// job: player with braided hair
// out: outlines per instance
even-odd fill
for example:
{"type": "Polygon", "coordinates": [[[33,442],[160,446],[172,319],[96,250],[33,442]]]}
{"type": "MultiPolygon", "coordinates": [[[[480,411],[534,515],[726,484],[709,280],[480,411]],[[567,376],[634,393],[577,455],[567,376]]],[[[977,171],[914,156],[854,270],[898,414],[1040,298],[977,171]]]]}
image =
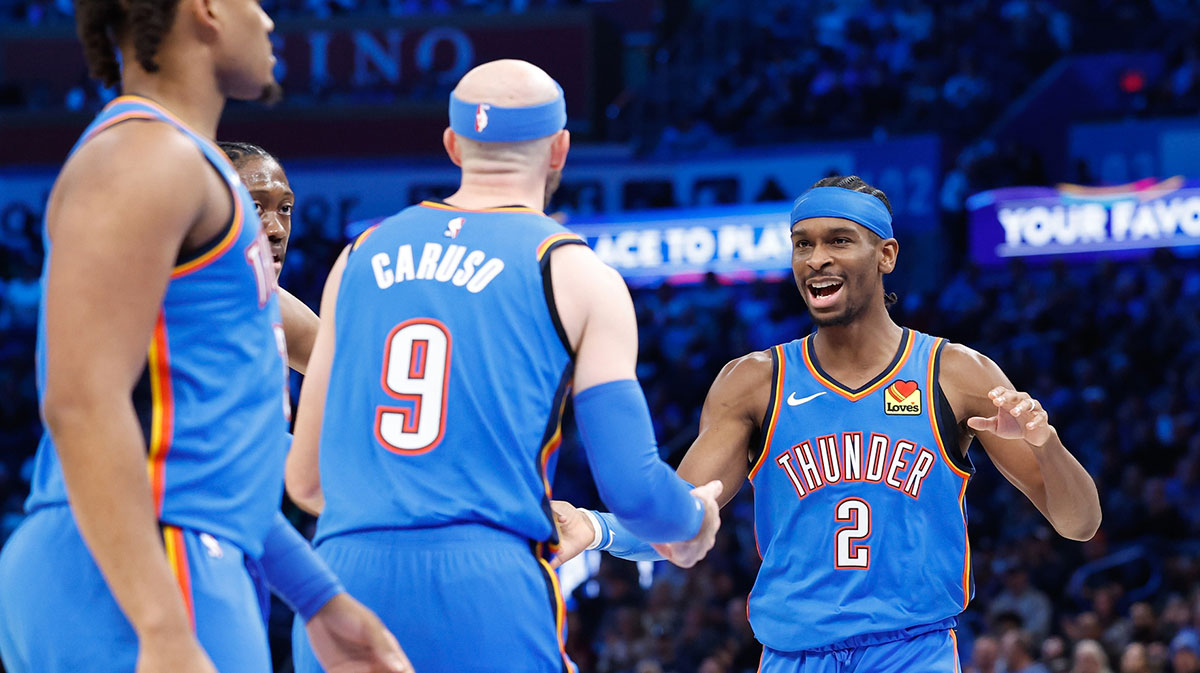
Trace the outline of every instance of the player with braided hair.
{"type": "Polygon", "coordinates": [[[308,637],[327,672],[411,670],[394,639],[372,613],[352,598],[279,512],[290,406],[287,396],[281,317],[267,239],[249,194],[212,138],[226,99],[273,99],[279,95],[268,36],[274,25],[255,0],[76,0],[78,28],[92,75],[123,90],[86,129],[62,168],[48,199],[43,234],[46,252],[37,346],[38,388],[46,432],[38,449],[26,517],[0,553],[0,657],[10,673],[114,672],[160,673],[269,672],[272,665],[250,568],[257,566],[265,580],[306,619],[308,637]]]}

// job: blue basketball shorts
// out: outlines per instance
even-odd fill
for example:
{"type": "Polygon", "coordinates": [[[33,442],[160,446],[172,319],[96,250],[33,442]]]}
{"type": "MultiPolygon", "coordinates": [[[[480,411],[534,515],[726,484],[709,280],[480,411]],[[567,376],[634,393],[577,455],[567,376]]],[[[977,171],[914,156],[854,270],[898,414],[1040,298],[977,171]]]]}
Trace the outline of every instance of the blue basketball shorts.
{"type": "MultiPolygon", "coordinates": [[[[79,533],[68,506],[39,508],[23,521],[0,552],[0,656],[8,673],[128,673],[135,669],[139,645],[134,630],[118,606],[79,533]]],[[[191,613],[198,640],[220,672],[271,673],[271,659],[256,591],[246,570],[242,551],[230,542],[195,530],[162,526],[164,548],[191,613]]]]}
{"type": "MultiPolygon", "coordinates": [[[[574,673],[576,669],[563,650],[565,611],[556,574],[532,552],[529,542],[505,531],[480,524],[459,524],[436,529],[363,531],[337,536],[320,541],[315,550],[338,576],[350,594],[378,614],[397,639],[417,672],[452,671],[456,673],[526,672],[537,673],[574,673]]],[[[297,673],[316,673],[322,670],[312,652],[301,620],[297,618],[293,630],[294,665],[297,673]]]]}
{"type": "Polygon", "coordinates": [[[953,629],[938,629],[910,637],[891,640],[875,638],[883,641],[853,645],[840,649],[827,649],[798,652],[783,652],[764,647],[759,673],[961,673],[957,650],[957,638],[953,629]]]}

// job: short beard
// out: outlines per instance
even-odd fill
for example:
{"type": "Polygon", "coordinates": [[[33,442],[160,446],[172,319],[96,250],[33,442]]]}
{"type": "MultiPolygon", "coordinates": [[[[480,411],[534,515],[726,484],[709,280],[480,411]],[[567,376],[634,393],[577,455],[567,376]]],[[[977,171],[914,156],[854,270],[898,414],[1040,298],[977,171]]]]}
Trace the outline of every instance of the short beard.
{"type": "Polygon", "coordinates": [[[279,102],[283,96],[283,88],[277,81],[273,81],[264,86],[260,95],[257,100],[257,102],[268,106],[272,106],[279,102]]]}
{"type": "Polygon", "coordinates": [[[814,312],[809,307],[809,317],[812,318],[812,323],[820,328],[844,328],[844,326],[849,325],[859,318],[865,311],[870,302],[866,300],[860,304],[853,304],[849,300],[846,303],[846,310],[835,316],[823,318],[818,318],[814,312]]]}
{"type": "Polygon", "coordinates": [[[846,309],[840,314],[832,317],[820,318],[810,309],[810,318],[817,327],[838,327],[850,325],[859,318],[866,308],[865,304],[858,305],[847,305],[846,309]]]}
{"type": "Polygon", "coordinates": [[[547,174],[545,188],[543,210],[548,209],[553,195],[557,190],[561,183],[562,177],[562,169],[552,171],[547,174]]]}

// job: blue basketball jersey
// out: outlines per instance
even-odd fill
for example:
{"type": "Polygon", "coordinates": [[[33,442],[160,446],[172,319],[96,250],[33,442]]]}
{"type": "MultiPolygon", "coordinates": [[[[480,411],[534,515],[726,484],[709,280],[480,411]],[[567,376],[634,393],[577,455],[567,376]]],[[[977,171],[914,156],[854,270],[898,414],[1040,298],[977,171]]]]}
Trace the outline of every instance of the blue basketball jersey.
{"type": "MultiPolygon", "coordinates": [[[[250,196],[221,150],[150,100],[126,95],[111,102],[90,125],[74,149],[105,129],[130,120],[151,120],[168,123],[192,140],[228,186],[234,204],[230,225],[211,242],[179,259],[171,275],[149,346],[145,368],[132,396],[148,447],[147,465],[157,517],[164,523],[204,531],[229,540],[254,557],[260,554],[263,538],[282,497],[282,471],[288,445],[287,428],[290,406],[286,386],[286,353],[269,246],[250,196]]],[[[52,437],[46,432],[38,449],[27,511],[68,502],[62,473],[52,437]]],[[[44,302],[38,322],[37,363],[39,392],[44,386],[46,355],[44,302]]],[[[42,233],[47,252],[53,244],[45,228],[42,233]]],[[[43,266],[42,281],[44,289],[48,264],[43,266]]]]}
{"type": "Polygon", "coordinates": [[[349,254],[337,297],[336,342],[320,440],[320,471],[326,506],[318,521],[316,541],[358,530],[431,528],[466,522],[487,524],[535,542],[555,542],[555,529],[548,505],[561,434],[560,422],[572,375],[571,354],[555,310],[548,275],[549,251],[562,244],[583,244],[582,240],[539,212],[522,207],[469,211],[426,201],[402,211],[361,235],[349,254]]]}
{"type": "Polygon", "coordinates": [[[938,358],[945,341],[904,328],[899,350],[887,370],[864,386],[851,391],[820,369],[810,337],[773,347],[774,381],[770,406],[763,424],[762,451],[749,475],[755,490],[756,536],[763,562],[749,600],[749,617],[757,638],[771,649],[788,652],[819,649],[862,640],[858,637],[904,631],[935,624],[946,629],[971,599],[970,562],[966,532],[965,491],[973,468],[959,450],[955,417],[938,384],[938,358]]]}

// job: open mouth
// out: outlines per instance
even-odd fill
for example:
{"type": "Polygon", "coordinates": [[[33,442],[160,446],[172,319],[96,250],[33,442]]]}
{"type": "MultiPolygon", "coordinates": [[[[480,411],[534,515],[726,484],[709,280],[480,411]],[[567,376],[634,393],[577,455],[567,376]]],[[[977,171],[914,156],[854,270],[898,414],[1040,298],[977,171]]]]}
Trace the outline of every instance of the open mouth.
{"type": "Polygon", "coordinates": [[[809,303],[811,307],[818,308],[825,307],[833,304],[845,284],[840,279],[826,278],[824,279],[817,279],[808,281],[805,285],[810,299],[809,303]]]}

